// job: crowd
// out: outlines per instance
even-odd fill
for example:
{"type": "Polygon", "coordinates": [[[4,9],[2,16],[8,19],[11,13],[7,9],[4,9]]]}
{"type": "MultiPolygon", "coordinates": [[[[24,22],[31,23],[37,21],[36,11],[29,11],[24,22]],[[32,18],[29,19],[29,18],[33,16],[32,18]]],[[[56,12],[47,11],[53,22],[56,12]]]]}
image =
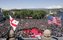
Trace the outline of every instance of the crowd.
{"type": "MultiPolygon", "coordinates": [[[[40,19],[16,19],[20,21],[15,32],[15,37],[19,36],[27,38],[25,37],[34,37],[35,33],[40,34],[38,35],[42,35],[43,34],[43,30],[48,29],[50,29],[52,31],[52,35],[58,37],[63,37],[63,29],[62,31],[63,27],[58,27],[54,25],[48,25],[46,20],[40,19]],[[36,31],[33,32],[33,30],[36,30],[36,31]],[[33,28],[37,28],[37,30],[36,29],[33,28]],[[38,32],[38,30],[39,30],[39,31],[38,32]],[[20,34],[21,34],[21,35],[20,36],[20,34]],[[32,34],[34,35],[31,35],[32,34]]],[[[6,20],[4,23],[0,23],[0,37],[7,37],[9,35],[7,35],[10,30],[11,27],[9,23],[9,20],[6,20]]]]}

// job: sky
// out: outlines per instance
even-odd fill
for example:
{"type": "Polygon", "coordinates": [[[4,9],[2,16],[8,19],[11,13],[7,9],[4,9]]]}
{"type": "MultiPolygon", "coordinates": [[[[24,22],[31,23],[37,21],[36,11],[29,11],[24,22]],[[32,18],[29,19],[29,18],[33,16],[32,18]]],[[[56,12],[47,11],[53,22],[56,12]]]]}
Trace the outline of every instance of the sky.
{"type": "Polygon", "coordinates": [[[58,7],[63,7],[63,0],[0,0],[0,8],[7,9],[19,9],[32,8],[45,8],[58,7]]]}

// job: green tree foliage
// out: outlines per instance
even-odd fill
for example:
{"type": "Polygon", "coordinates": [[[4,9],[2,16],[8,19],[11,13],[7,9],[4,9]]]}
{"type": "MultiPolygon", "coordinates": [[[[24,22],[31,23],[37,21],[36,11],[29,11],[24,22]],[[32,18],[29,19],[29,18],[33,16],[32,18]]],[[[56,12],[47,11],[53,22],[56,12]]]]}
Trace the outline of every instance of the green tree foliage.
{"type": "Polygon", "coordinates": [[[41,19],[42,18],[47,14],[45,11],[41,10],[34,10],[33,13],[33,18],[41,19]]]}
{"type": "MultiPolygon", "coordinates": [[[[12,14],[13,16],[17,18],[26,18],[26,17],[32,17],[33,19],[42,19],[48,13],[42,10],[22,9],[20,10],[15,9],[15,10],[12,10],[14,12],[14,14],[12,14]]],[[[3,12],[5,16],[8,16],[9,11],[3,11],[3,12]]],[[[10,10],[11,11],[11,10],[10,10]]]]}
{"type": "Polygon", "coordinates": [[[10,11],[3,11],[3,15],[7,18],[10,18],[8,16],[9,12],[10,11]]]}

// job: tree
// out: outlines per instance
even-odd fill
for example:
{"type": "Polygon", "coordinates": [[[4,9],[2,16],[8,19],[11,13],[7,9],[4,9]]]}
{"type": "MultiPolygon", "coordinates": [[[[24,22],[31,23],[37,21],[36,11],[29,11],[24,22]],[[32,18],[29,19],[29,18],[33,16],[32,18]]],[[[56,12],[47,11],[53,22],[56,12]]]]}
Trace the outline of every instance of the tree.
{"type": "MultiPolygon", "coordinates": [[[[12,15],[17,18],[21,18],[32,17],[34,19],[40,19],[44,18],[44,16],[48,13],[46,11],[40,10],[36,10],[24,9],[18,10],[14,9],[16,10],[10,10],[16,12],[13,14],[12,15]]],[[[9,11],[4,11],[4,15],[7,16],[8,16],[9,11]]]]}
{"type": "Polygon", "coordinates": [[[3,15],[7,18],[9,18],[8,13],[9,15],[9,11],[3,11],[3,15]]]}

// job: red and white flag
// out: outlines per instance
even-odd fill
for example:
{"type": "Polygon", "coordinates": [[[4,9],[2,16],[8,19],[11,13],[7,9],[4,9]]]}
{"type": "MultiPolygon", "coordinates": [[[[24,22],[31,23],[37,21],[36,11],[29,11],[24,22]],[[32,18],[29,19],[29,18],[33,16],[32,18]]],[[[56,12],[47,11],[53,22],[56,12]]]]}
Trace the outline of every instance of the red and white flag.
{"type": "Polygon", "coordinates": [[[15,30],[16,28],[19,22],[19,21],[16,20],[10,16],[9,15],[10,19],[10,24],[12,27],[15,32],[15,30]]]}

